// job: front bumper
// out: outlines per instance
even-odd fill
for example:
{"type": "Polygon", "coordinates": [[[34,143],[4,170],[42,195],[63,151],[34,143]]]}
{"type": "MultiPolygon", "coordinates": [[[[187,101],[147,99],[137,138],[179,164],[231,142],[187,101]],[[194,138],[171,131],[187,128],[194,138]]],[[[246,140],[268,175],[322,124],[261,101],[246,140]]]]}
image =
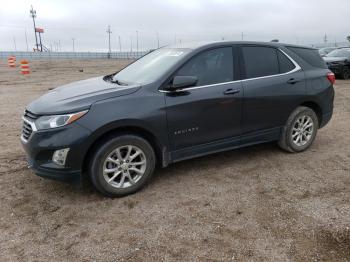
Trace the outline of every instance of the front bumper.
{"type": "Polygon", "coordinates": [[[92,132],[76,123],[71,124],[60,128],[58,128],[33,132],[27,141],[21,138],[22,145],[27,155],[28,163],[29,167],[39,176],[56,180],[67,181],[71,182],[76,181],[80,181],[83,162],[87,147],[85,142],[89,137],[92,132]],[[65,166],[56,165],[52,160],[52,156],[55,150],[62,149],[65,148],[70,148],[69,152],[67,156],[65,166]]]}

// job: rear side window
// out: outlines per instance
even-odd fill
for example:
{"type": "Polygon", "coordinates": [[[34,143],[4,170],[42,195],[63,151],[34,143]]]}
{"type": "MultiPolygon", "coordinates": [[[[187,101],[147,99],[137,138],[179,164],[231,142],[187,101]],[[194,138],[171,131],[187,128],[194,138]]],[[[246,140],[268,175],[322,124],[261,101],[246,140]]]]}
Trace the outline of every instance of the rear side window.
{"type": "Polygon", "coordinates": [[[278,58],[277,54],[276,49],[268,47],[246,46],[241,48],[242,50],[244,61],[245,66],[246,78],[254,78],[259,77],[279,74],[279,67],[278,58]]]}
{"type": "Polygon", "coordinates": [[[321,68],[327,68],[327,67],[324,61],[321,57],[318,51],[313,49],[304,48],[294,47],[288,47],[288,49],[289,49],[295,53],[312,67],[321,68]]]}
{"type": "Polygon", "coordinates": [[[295,66],[290,60],[290,59],[285,56],[282,52],[278,51],[278,56],[280,71],[280,73],[286,73],[292,71],[295,67],[295,66]]]}
{"type": "Polygon", "coordinates": [[[190,59],[176,74],[178,76],[194,76],[198,77],[197,86],[199,86],[222,83],[226,82],[233,81],[233,53],[231,47],[225,47],[206,51],[190,59]]]}

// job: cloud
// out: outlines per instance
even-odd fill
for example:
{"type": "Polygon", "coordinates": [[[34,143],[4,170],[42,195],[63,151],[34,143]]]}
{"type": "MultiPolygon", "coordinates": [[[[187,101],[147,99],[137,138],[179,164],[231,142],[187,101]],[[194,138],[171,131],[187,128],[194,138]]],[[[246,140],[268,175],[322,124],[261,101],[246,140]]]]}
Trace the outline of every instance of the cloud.
{"type": "Polygon", "coordinates": [[[309,44],[322,42],[323,36],[327,33],[329,41],[345,41],[346,36],[350,34],[348,14],[350,7],[350,0],[335,0],[331,2],[324,0],[288,0],[210,0],[152,0],[144,1],[138,0],[120,1],[77,0],[73,1],[63,0],[50,1],[38,0],[29,1],[23,0],[11,0],[0,9],[0,50],[10,50],[14,48],[13,39],[15,37],[17,49],[26,50],[24,33],[26,28],[30,48],[34,46],[34,35],[29,11],[31,2],[37,11],[37,25],[44,28],[45,32],[43,36],[44,44],[48,46],[54,45],[60,41],[62,49],[68,51],[72,49],[72,40],[74,36],[76,49],[83,51],[107,51],[107,26],[111,24],[112,36],[112,46],[114,50],[119,47],[117,36],[121,36],[123,49],[128,50],[132,40],[135,50],[136,36],[138,30],[140,49],[156,48],[158,31],[161,45],[170,44],[175,41],[219,40],[223,38],[230,40],[240,40],[242,31],[245,39],[250,40],[268,41],[274,38],[287,42],[309,44]]]}

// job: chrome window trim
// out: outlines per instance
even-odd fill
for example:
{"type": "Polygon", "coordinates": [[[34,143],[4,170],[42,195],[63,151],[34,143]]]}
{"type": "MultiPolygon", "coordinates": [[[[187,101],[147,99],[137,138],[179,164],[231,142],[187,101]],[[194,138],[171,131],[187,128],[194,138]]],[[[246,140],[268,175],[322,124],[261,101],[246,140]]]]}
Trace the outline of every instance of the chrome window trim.
{"type": "Polygon", "coordinates": [[[191,87],[177,90],[176,91],[162,90],[158,90],[159,92],[166,93],[182,92],[183,91],[199,89],[203,88],[212,87],[220,85],[232,84],[233,83],[244,82],[248,81],[264,79],[269,78],[291,74],[297,72],[302,69],[298,63],[280,48],[277,48],[277,51],[278,50],[284,54],[293,64],[295,67],[295,68],[288,72],[272,75],[265,76],[252,78],[245,79],[232,81],[219,83],[207,85],[191,87]]]}

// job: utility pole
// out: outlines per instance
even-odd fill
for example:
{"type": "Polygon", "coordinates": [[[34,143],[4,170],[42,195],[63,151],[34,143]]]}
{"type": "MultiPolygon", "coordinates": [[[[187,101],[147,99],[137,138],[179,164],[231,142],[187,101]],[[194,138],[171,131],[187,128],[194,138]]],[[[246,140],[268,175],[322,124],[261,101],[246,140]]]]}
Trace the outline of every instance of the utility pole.
{"type": "Polygon", "coordinates": [[[130,36],[130,52],[133,52],[132,47],[132,36],[130,36]]]}
{"type": "Polygon", "coordinates": [[[25,35],[26,45],[26,49],[27,53],[29,50],[28,46],[28,42],[26,29],[25,27],[25,35]]]}
{"type": "Polygon", "coordinates": [[[40,46],[40,51],[42,52],[43,51],[42,46],[41,34],[42,33],[38,32],[39,36],[40,46]]]}
{"type": "Polygon", "coordinates": [[[111,52],[111,44],[110,39],[111,33],[112,33],[110,29],[110,25],[108,25],[108,28],[106,32],[108,33],[109,40],[108,38],[109,42],[108,41],[109,45],[108,58],[110,58],[111,52]]]}
{"type": "Polygon", "coordinates": [[[36,31],[36,27],[35,22],[36,12],[33,8],[33,6],[31,6],[30,15],[32,17],[33,21],[34,29],[36,44],[36,50],[38,50],[38,41],[36,31]]]}
{"type": "Polygon", "coordinates": [[[119,49],[121,53],[122,51],[121,42],[121,38],[119,34],[118,38],[119,44],[119,49]]]}
{"type": "Polygon", "coordinates": [[[16,42],[15,36],[14,38],[13,36],[14,46],[14,50],[17,51],[16,42]]]}
{"type": "Polygon", "coordinates": [[[159,36],[159,32],[157,31],[156,30],[157,38],[157,48],[161,47],[160,46],[159,36]]]}
{"type": "Polygon", "coordinates": [[[75,38],[72,38],[73,50],[73,54],[75,51],[75,38]]]}
{"type": "Polygon", "coordinates": [[[138,32],[136,29],[136,51],[138,52],[139,51],[138,42],[138,32]]]}

